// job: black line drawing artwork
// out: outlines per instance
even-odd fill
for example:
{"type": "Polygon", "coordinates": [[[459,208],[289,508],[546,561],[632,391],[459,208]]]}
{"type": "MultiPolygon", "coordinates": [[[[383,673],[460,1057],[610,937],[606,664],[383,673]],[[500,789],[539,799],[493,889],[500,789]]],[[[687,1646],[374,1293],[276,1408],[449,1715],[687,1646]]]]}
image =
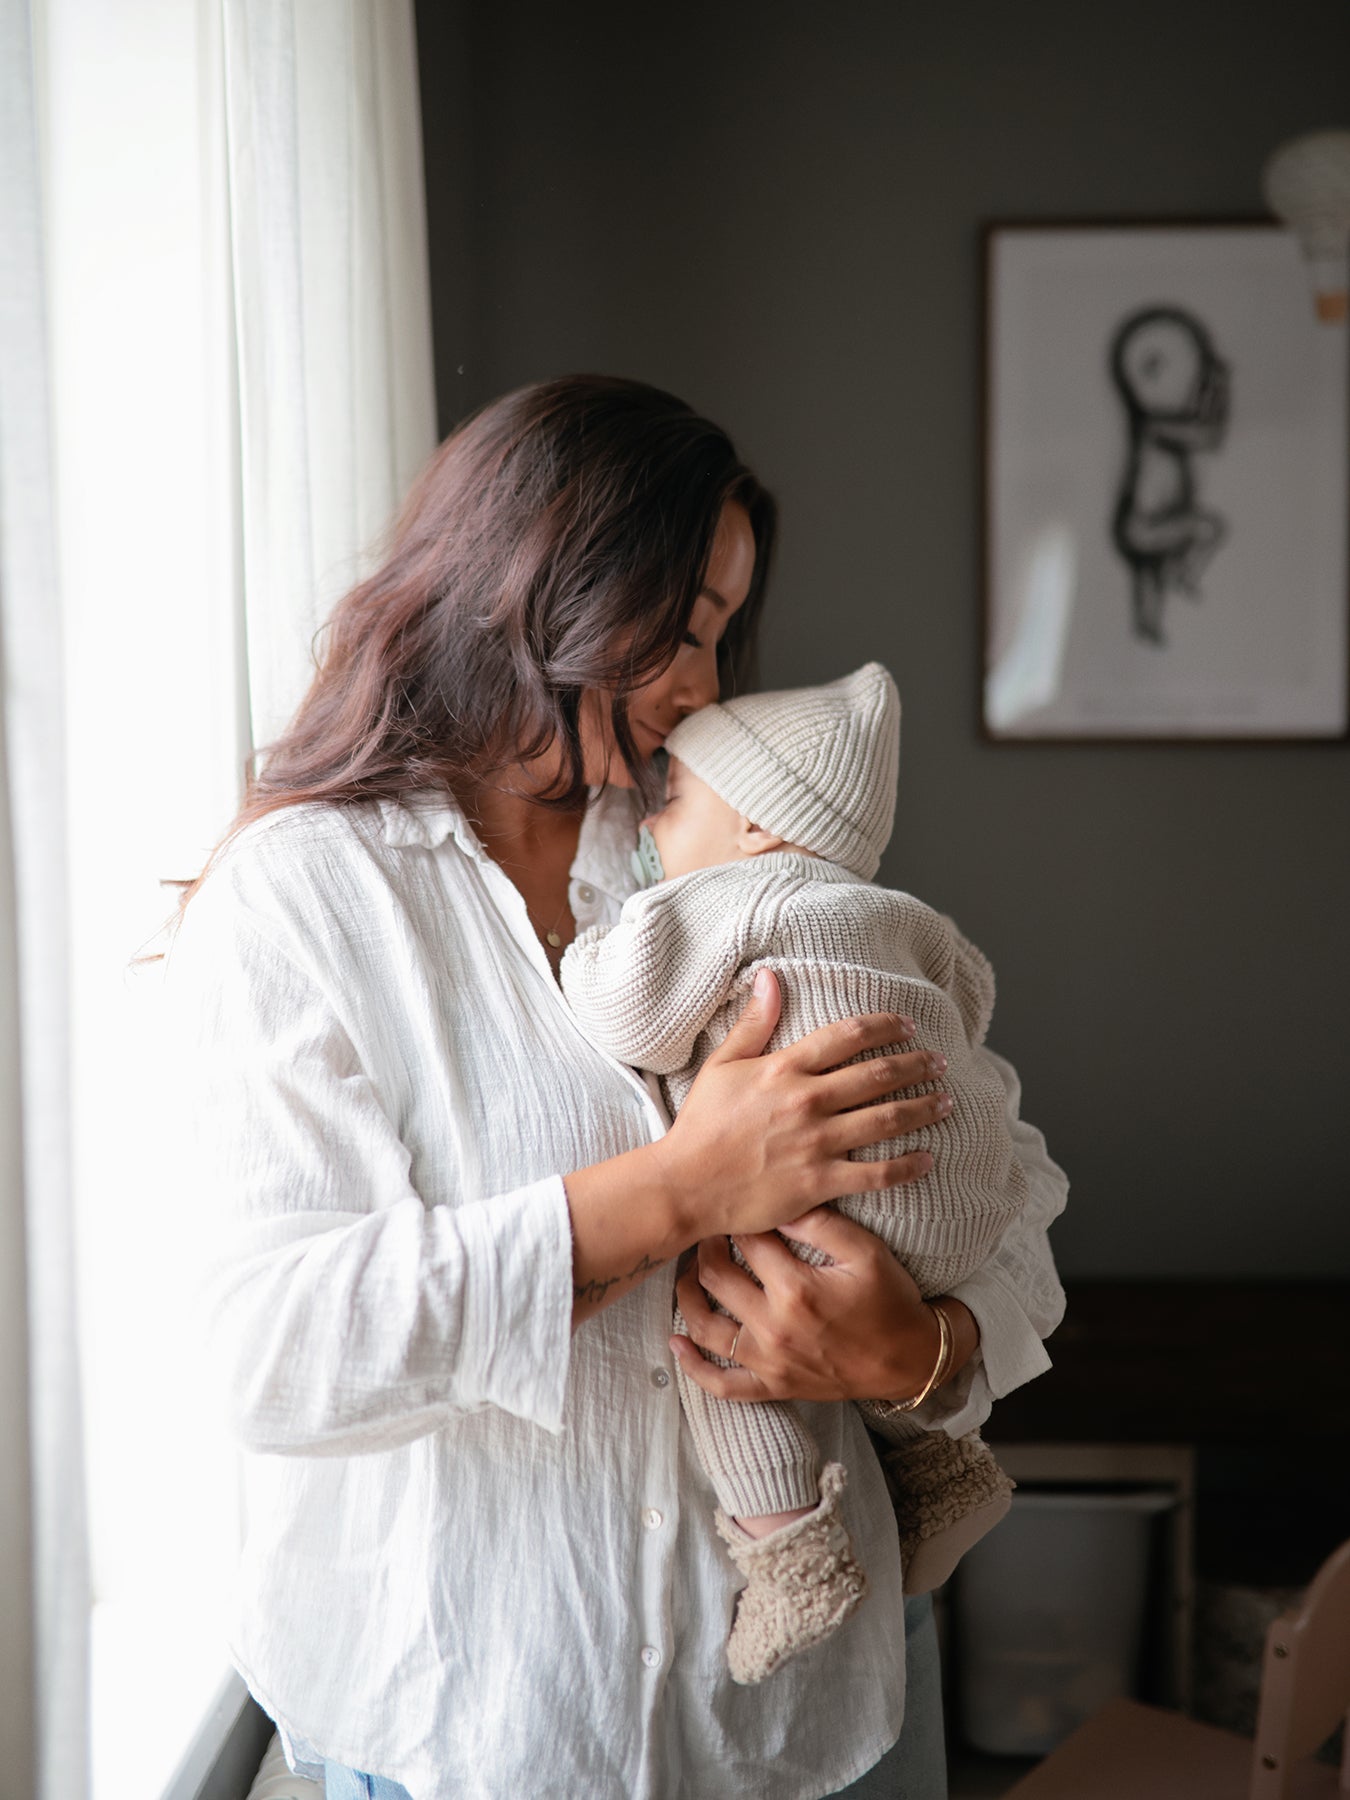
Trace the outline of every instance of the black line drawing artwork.
{"type": "Polygon", "coordinates": [[[1208,329],[1191,313],[1176,306],[1152,306],[1129,314],[1117,328],[1110,346],[1110,374],[1128,413],[1129,449],[1112,520],[1112,541],[1132,574],[1132,629],[1140,639],[1164,646],[1163,617],[1167,595],[1175,591],[1199,600],[1201,574],[1229,533],[1222,515],[1200,505],[1194,463],[1196,453],[1217,451],[1225,437],[1229,416],[1231,367],[1218,355],[1208,329]]]}

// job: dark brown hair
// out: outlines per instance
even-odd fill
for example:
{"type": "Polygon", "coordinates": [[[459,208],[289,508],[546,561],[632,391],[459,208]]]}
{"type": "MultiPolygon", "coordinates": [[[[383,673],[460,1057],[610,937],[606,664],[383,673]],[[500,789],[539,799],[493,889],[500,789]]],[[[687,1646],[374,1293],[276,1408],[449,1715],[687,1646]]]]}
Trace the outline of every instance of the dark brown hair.
{"type": "Polygon", "coordinates": [[[558,744],[562,771],[545,804],[575,810],[585,798],[579,711],[587,691],[608,692],[614,741],[641,790],[652,781],[628,729],[627,698],[669,663],[680,645],[704,580],[722,507],[732,499],[747,508],[757,554],[748,598],[729,623],[720,647],[724,690],[744,677],[768,572],[776,521],[774,501],[738,457],[726,434],[672,395],[638,382],[581,374],[532,385],[490,403],[460,425],[431,458],[394,525],[383,566],[343,597],[324,630],[318,671],[290,726],[252,764],[243,804],[227,838],[278,807],[312,800],[343,804],[482,779],[558,744]]]}

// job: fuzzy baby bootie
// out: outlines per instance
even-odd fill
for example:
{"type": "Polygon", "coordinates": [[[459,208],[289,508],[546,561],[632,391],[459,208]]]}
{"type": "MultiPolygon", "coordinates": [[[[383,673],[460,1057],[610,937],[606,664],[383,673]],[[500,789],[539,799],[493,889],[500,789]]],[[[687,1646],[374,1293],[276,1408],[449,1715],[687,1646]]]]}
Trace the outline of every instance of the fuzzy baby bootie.
{"type": "Polygon", "coordinates": [[[867,1581],[838,1512],[837,1500],[846,1480],[843,1465],[830,1462],[821,1473],[819,1507],[761,1540],[752,1539],[719,1508],[715,1522],[737,1568],[748,1578],[740,1594],[727,1649],[729,1669],[735,1681],[746,1686],[765,1679],[785,1661],[825,1640],[853,1613],[866,1592],[867,1581]]]}
{"type": "Polygon", "coordinates": [[[1008,1513],[1014,1484],[976,1431],[954,1441],[939,1430],[882,1449],[881,1458],[897,1516],[906,1596],[928,1592],[945,1583],[963,1555],[1008,1513]]]}

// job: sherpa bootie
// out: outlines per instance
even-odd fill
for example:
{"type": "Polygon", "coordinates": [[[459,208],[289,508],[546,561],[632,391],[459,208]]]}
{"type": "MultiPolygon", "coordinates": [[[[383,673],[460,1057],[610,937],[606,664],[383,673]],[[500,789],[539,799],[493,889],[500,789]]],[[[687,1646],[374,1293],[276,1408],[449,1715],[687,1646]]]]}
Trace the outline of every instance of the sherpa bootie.
{"type": "Polygon", "coordinates": [[[954,1440],[937,1429],[905,1441],[878,1446],[897,1517],[906,1596],[932,1591],[947,1580],[962,1556],[1007,1514],[1014,1484],[976,1431],[954,1440]]]}
{"type": "Polygon", "coordinates": [[[745,1685],[759,1683],[790,1658],[828,1638],[855,1610],[867,1589],[866,1575],[857,1561],[849,1535],[838,1515],[837,1501],[846,1479],[842,1464],[829,1463],[820,1479],[821,1503],[815,1510],[764,1538],[754,1540],[719,1508],[715,1522],[737,1568],[749,1578],[739,1597],[727,1649],[729,1669],[735,1682],[745,1685]]]}

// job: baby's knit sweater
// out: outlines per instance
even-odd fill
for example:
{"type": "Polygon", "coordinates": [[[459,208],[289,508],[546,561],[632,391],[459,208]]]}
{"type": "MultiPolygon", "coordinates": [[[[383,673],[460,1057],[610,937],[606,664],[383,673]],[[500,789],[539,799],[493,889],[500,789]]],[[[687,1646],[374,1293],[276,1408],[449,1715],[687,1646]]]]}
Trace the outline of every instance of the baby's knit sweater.
{"type": "Polygon", "coordinates": [[[777,1049],[826,1024],[862,1014],[892,1010],[915,1019],[918,1045],[949,1059],[943,1086],[953,1095],[954,1111],[942,1124],[854,1153],[858,1160],[883,1159],[909,1150],[932,1149],[934,1169],[916,1182],[841,1201],[840,1209],[882,1237],[905,1264],[926,1296],[946,1292],[981,1266],[1024,1201],[1026,1182],[1006,1125],[1006,1089],[975,1052],[987,1033],[995,992],[989,963],[946,919],[910,895],[865,883],[844,867],[800,852],[782,851],[669,879],[629,898],[613,928],[598,927],[580,935],[563,958],[561,982],[586,1034],[619,1061],[659,1074],[672,1113],[679,1109],[706,1057],[721,1043],[748,1001],[756,972],[767,966],[778,978],[784,1006],[769,1049],[777,1049]]]}

